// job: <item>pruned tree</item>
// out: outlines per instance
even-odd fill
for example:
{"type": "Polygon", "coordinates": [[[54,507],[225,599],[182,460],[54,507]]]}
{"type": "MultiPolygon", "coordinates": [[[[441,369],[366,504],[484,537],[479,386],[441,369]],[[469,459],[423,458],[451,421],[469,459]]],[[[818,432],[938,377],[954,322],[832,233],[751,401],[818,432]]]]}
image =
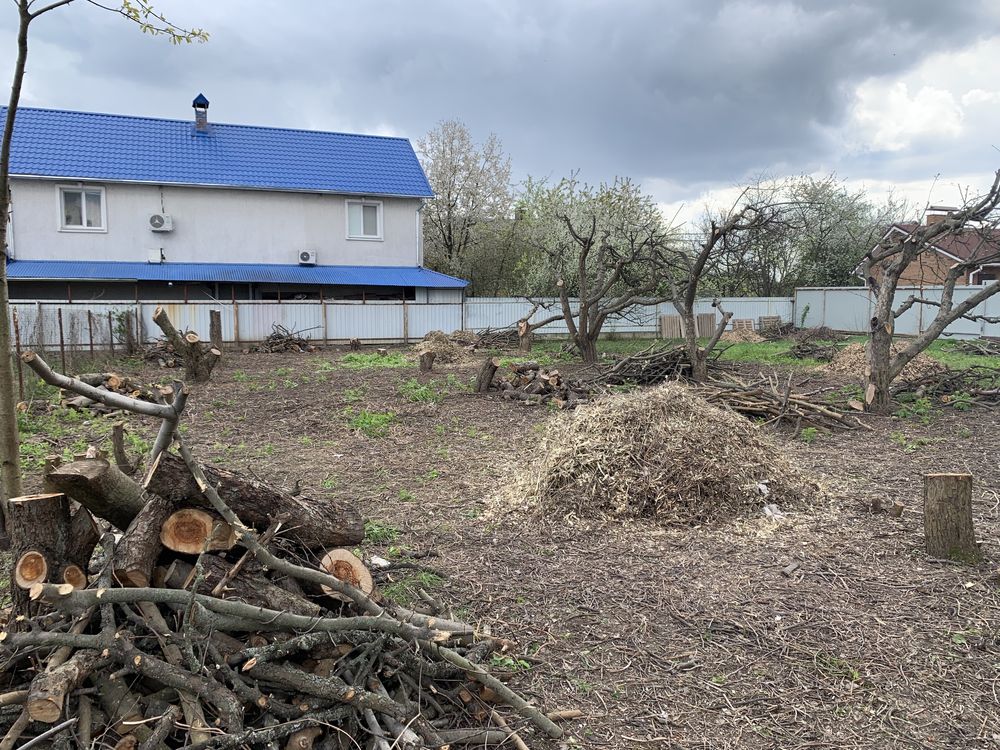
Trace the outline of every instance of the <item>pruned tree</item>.
{"type": "Polygon", "coordinates": [[[709,358],[722,336],[733,314],[722,311],[717,299],[712,304],[722,313],[704,345],[699,340],[694,309],[705,280],[720,267],[733,264],[752,252],[762,236],[788,230],[793,227],[792,207],[796,204],[785,199],[784,185],[758,183],[746,188],[729,208],[714,216],[708,215],[703,234],[688,242],[675,243],[669,250],[675,271],[665,276],[671,291],[670,297],[681,319],[686,350],[691,366],[691,377],[696,383],[707,380],[709,358]]]}
{"type": "Polygon", "coordinates": [[[585,362],[592,363],[597,361],[597,341],[605,324],[611,316],[626,315],[639,305],[654,305],[671,299],[667,277],[672,271],[667,245],[669,231],[655,202],[629,179],[619,179],[595,189],[579,182],[574,175],[551,187],[542,182],[527,182],[524,201],[528,209],[526,236],[536,252],[534,286],[539,293],[554,291],[559,299],[560,313],[531,323],[531,330],[561,317],[566,322],[570,338],[585,362]]]}
{"type": "MultiPolygon", "coordinates": [[[[0,148],[0,352],[11,352],[11,340],[8,314],[9,304],[6,271],[8,248],[8,226],[10,210],[10,159],[16,119],[28,56],[29,28],[34,21],[45,14],[74,2],[74,0],[55,0],[41,5],[37,0],[14,0],[18,15],[17,52],[8,105],[6,109],[0,148]]],[[[7,355],[0,357],[0,468],[2,472],[3,494],[2,512],[0,516],[0,537],[7,545],[6,524],[6,499],[22,495],[12,359],[7,355]]],[[[204,41],[209,37],[204,30],[182,28],[169,21],[154,9],[151,0],[121,0],[119,4],[107,6],[92,2],[94,6],[115,12],[138,25],[145,34],[165,36],[173,43],[204,41]]]]}
{"type": "Polygon", "coordinates": [[[986,284],[960,301],[955,300],[955,288],[982,265],[1000,262],[1000,233],[997,229],[1000,200],[1000,169],[986,194],[966,202],[963,208],[948,213],[946,217],[933,223],[915,225],[904,231],[888,232],[862,259],[860,270],[869,281],[874,297],[867,354],[865,406],[867,411],[883,414],[890,411],[892,403],[890,385],[906,365],[940,336],[949,325],[962,318],[985,319],[972,313],[980,304],[1000,291],[1000,279],[986,284]],[[938,251],[935,246],[947,240],[958,241],[966,247],[965,257],[954,261],[943,274],[940,299],[932,300],[912,294],[897,305],[895,298],[900,281],[908,267],[922,262],[938,251]],[[930,324],[895,353],[892,346],[896,320],[916,305],[924,305],[938,310],[930,324]]]}
{"type": "Polygon", "coordinates": [[[475,144],[467,127],[458,120],[445,120],[417,142],[417,149],[435,197],[428,200],[422,212],[424,232],[425,263],[428,267],[451,274],[470,275],[473,256],[487,245],[491,254],[512,245],[513,219],[510,183],[511,165],[498,137],[492,133],[483,144],[475,144]]]}

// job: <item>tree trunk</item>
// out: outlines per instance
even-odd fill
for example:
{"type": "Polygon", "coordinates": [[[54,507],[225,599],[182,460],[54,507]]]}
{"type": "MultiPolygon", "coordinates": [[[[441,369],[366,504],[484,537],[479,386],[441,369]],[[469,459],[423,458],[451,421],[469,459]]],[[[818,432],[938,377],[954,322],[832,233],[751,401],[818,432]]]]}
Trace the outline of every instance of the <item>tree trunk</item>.
{"type": "Polygon", "coordinates": [[[211,373],[221,357],[221,350],[215,347],[204,345],[196,334],[192,332],[182,336],[173,325],[164,309],[158,306],[154,312],[153,321],[161,330],[176,352],[183,357],[187,377],[194,382],[206,382],[210,379],[211,373]]]}
{"type": "Polygon", "coordinates": [[[210,317],[210,338],[211,346],[221,352],[223,347],[222,323],[220,310],[213,309],[209,311],[210,317]]]}
{"type": "MultiPolygon", "coordinates": [[[[364,526],[361,516],[354,507],[343,501],[331,499],[318,500],[303,496],[295,496],[276,490],[261,482],[249,479],[222,468],[205,465],[204,469],[207,479],[242,522],[259,529],[266,529],[272,522],[280,520],[288,531],[287,536],[309,550],[358,544],[364,539],[364,526]]],[[[203,507],[210,507],[181,458],[173,454],[165,452],[160,455],[151,468],[145,484],[147,489],[156,494],[203,507]]]]}
{"type": "Polygon", "coordinates": [[[892,400],[890,388],[892,380],[891,368],[892,360],[891,348],[892,344],[892,332],[886,330],[884,326],[878,324],[873,330],[867,348],[865,405],[866,411],[884,415],[890,413],[892,406],[892,400]]]}
{"type": "Polygon", "coordinates": [[[475,389],[477,393],[487,393],[491,386],[496,372],[500,365],[500,360],[495,357],[485,359],[477,375],[476,384],[475,389]]]}
{"type": "Polygon", "coordinates": [[[598,361],[598,353],[596,343],[596,339],[588,335],[580,333],[577,337],[576,343],[582,359],[584,363],[593,364],[598,361]]]}
{"type": "Polygon", "coordinates": [[[708,357],[704,351],[696,344],[694,348],[694,355],[691,361],[691,368],[690,379],[696,383],[705,383],[708,379],[708,357]]]}
{"type": "Polygon", "coordinates": [[[975,539],[972,510],[972,476],[968,474],[929,474],[924,476],[924,525],[927,553],[934,557],[969,562],[978,562],[982,556],[975,539]]]}
{"type": "Polygon", "coordinates": [[[145,505],[146,499],[142,487],[104,459],[83,459],[59,466],[46,476],[46,483],[78,502],[94,514],[108,521],[120,530],[126,530],[145,505]]]}

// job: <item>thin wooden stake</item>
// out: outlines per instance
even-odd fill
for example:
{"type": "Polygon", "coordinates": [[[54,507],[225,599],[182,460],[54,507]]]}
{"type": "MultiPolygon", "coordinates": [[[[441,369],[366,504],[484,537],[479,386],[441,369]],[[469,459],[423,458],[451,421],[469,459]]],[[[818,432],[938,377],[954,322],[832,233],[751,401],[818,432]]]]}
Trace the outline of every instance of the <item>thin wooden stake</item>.
{"type": "Polygon", "coordinates": [[[109,310],[107,315],[108,321],[109,338],[110,346],[110,352],[113,357],[115,353],[114,338],[114,332],[112,312],[109,310]]]}
{"type": "Polygon", "coordinates": [[[25,398],[24,389],[23,367],[21,357],[21,343],[19,319],[18,313],[16,307],[12,307],[12,319],[15,337],[15,349],[17,357],[19,393],[19,400],[23,402],[25,398]]]}
{"type": "Polygon", "coordinates": [[[91,310],[87,310],[89,340],[89,350],[92,358],[95,352],[94,335],[94,325],[93,314],[91,310]]]}
{"type": "Polygon", "coordinates": [[[67,372],[63,320],[62,311],[61,307],[57,309],[57,317],[59,337],[59,344],[61,360],[62,371],[67,372]]]}

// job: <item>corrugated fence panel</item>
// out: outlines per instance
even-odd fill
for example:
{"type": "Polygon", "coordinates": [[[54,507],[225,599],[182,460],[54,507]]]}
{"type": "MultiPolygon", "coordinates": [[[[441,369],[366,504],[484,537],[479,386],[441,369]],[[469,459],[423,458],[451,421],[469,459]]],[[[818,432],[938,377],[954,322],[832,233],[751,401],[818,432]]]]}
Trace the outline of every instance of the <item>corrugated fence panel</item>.
{"type": "Polygon", "coordinates": [[[373,340],[384,341],[403,340],[403,309],[400,303],[361,303],[327,303],[328,335],[331,340],[340,340],[356,338],[366,341],[373,340]]]}
{"type": "Polygon", "coordinates": [[[460,304],[407,304],[408,338],[413,339],[421,338],[429,332],[435,330],[450,333],[462,327],[462,308],[460,304]]]}

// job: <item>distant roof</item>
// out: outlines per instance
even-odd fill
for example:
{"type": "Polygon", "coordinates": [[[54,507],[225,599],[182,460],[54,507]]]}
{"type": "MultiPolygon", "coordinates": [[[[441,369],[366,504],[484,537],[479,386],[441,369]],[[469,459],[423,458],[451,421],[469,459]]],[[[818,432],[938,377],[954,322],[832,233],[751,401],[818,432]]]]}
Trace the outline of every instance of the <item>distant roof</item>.
{"type": "MultiPolygon", "coordinates": [[[[983,232],[972,229],[956,234],[943,234],[932,241],[931,246],[937,250],[960,260],[965,261],[980,258],[988,258],[992,260],[1000,249],[1000,231],[993,229],[983,232]]],[[[921,225],[914,222],[893,223],[892,228],[908,234],[916,230],[921,225]]]]}
{"type": "MultiPolygon", "coordinates": [[[[193,121],[29,108],[19,108],[15,123],[10,172],[14,175],[291,191],[414,197],[431,197],[433,193],[409,140],[403,138],[211,123],[207,132],[195,132],[193,121]]],[[[6,107],[2,107],[0,117],[5,117],[6,107]]]]}
{"type": "Polygon", "coordinates": [[[284,283],[288,284],[410,287],[457,289],[464,288],[468,282],[420,267],[344,266],[308,266],[277,264],[164,263],[36,260],[11,260],[7,266],[7,277],[12,280],[69,280],[208,282],[245,283],[284,283]]]}

